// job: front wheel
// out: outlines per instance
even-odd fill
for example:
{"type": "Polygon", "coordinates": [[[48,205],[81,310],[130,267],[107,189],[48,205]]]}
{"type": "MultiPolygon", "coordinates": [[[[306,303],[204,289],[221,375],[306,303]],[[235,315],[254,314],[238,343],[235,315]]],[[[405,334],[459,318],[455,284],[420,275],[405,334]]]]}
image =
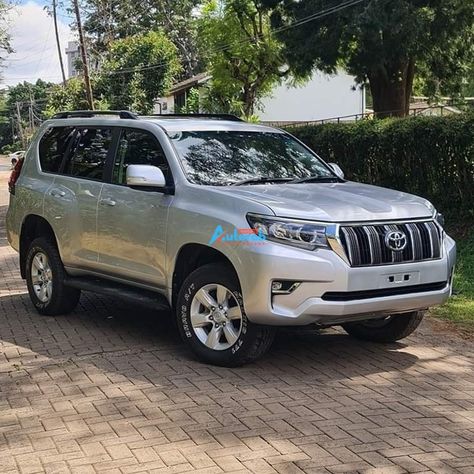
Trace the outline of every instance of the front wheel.
{"type": "Polygon", "coordinates": [[[232,268],[222,264],[209,264],[199,268],[190,274],[183,284],[178,296],[177,307],[177,323],[182,337],[199,359],[207,363],[220,366],[235,367],[243,365],[257,359],[267,351],[274,339],[274,328],[252,324],[247,318],[244,308],[238,280],[232,268]]]}
{"type": "Polygon", "coordinates": [[[424,315],[423,311],[417,311],[413,312],[389,316],[383,319],[361,321],[342,325],[346,332],[350,335],[363,340],[386,343],[398,341],[412,334],[422,321],[424,315]]]}

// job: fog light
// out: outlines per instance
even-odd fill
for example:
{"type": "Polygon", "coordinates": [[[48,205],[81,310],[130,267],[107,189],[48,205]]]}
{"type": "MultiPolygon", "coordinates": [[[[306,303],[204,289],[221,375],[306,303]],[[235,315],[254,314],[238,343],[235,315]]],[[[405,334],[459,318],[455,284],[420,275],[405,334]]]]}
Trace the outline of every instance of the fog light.
{"type": "Polygon", "coordinates": [[[282,282],[276,281],[275,280],[272,284],[272,292],[276,292],[281,290],[283,286],[282,282]]]}
{"type": "Polygon", "coordinates": [[[289,281],[273,281],[272,284],[272,294],[290,294],[300,286],[301,282],[289,281]]]}

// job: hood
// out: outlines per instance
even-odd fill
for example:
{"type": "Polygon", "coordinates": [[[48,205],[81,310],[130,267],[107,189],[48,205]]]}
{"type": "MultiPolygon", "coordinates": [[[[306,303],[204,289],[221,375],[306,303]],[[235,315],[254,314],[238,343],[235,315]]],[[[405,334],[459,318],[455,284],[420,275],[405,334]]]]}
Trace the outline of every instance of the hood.
{"type": "Polygon", "coordinates": [[[217,188],[222,192],[236,195],[268,206],[276,216],[330,222],[343,222],[376,221],[428,218],[433,215],[434,208],[427,200],[413,195],[393,190],[370,185],[352,182],[341,183],[314,183],[253,185],[234,187],[230,186],[217,188]]]}

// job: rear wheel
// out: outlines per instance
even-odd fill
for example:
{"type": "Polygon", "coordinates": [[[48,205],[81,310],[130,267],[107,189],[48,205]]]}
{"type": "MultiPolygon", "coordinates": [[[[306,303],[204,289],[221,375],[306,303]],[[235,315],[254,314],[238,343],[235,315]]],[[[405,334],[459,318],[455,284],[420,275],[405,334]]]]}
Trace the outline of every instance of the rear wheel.
{"type": "Polygon", "coordinates": [[[413,312],[389,316],[383,319],[369,320],[344,324],[343,327],[347,333],[359,339],[377,342],[394,342],[402,339],[412,334],[422,321],[424,314],[423,310],[413,312]]]}
{"type": "Polygon", "coordinates": [[[274,337],[274,328],[252,324],[248,319],[244,309],[239,283],[231,267],[221,264],[208,264],[192,272],[183,284],[178,296],[177,309],[177,323],[183,339],[200,360],[215,365],[233,367],[240,366],[255,360],[264,354],[270,346],[274,337]]]}
{"type": "Polygon", "coordinates": [[[26,279],[30,298],[36,309],[40,314],[47,315],[57,315],[69,313],[76,307],[80,297],[80,290],[70,288],[64,285],[65,273],[64,268],[55,243],[44,237],[41,237],[34,240],[30,246],[26,259],[26,279]]]}

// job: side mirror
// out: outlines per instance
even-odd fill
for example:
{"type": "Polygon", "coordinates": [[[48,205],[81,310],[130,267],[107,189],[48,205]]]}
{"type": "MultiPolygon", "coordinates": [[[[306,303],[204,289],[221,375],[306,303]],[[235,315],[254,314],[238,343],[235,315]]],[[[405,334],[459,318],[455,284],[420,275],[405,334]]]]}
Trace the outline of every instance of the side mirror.
{"type": "Polygon", "coordinates": [[[338,164],[334,163],[327,163],[339,178],[344,179],[344,173],[343,171],[338,164]]]}
{"type": "Polygon", "coordinates": [[[126,172],[126,181],[128,186],[149,187],[164,188],[166,185],[166,180],[162,171],[157,167],[150,165],[128,165],[126,172]]]}

